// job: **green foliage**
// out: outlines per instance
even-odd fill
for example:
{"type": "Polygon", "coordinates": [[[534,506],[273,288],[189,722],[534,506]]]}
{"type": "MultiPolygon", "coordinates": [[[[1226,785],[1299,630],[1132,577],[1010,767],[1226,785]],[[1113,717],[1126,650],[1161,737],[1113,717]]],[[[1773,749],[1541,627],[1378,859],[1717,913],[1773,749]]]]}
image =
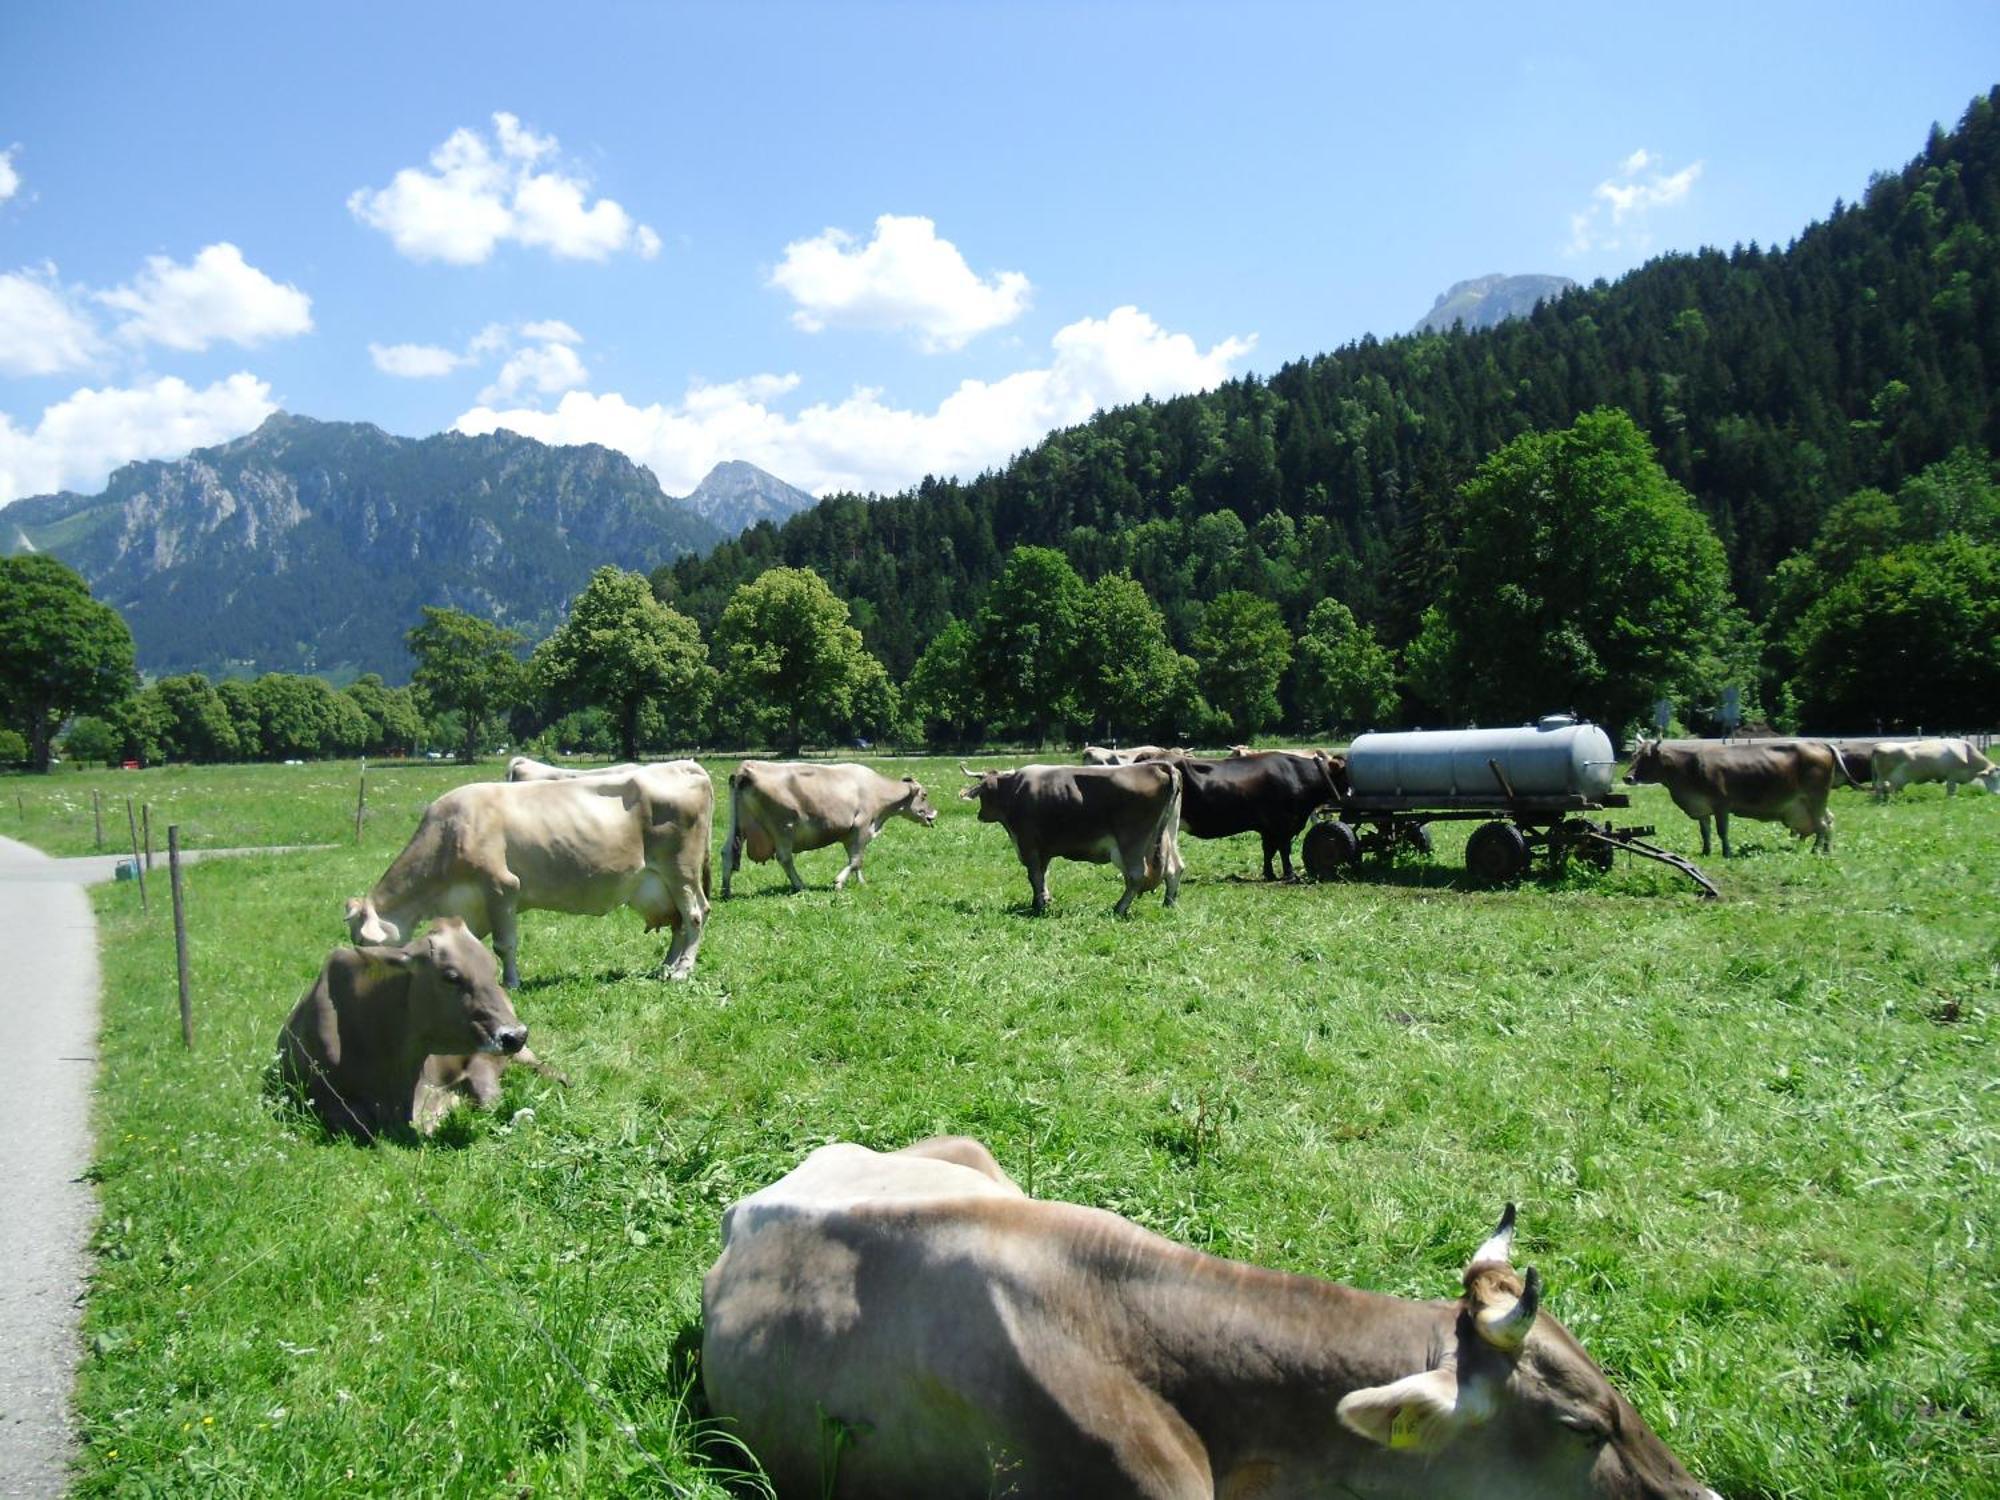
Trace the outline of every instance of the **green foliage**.
{"type": "Polygon", "coordinates": [[[711,690],[711,671],[698,626],[689,617],[657,601],[644,575],[608,566],[599,568],[571,605],[567,620],[535,651],[532,671],[538,687],[550,701],[568,710],[596,704],[605,709],[617,727],[620,753],[627,759],[637,758],[644,712],[651,706],[683,731],[682,743],[692,743],[711,690]]]}
{"type": "Polygon", "coordinates": [[[230,706],[206,676],[197,673],[159,679],[140,694],[158,700],[164,722],[158,747],[163,758],[185,762],[209,763],[233,760],[257,753],[258,744],[244,745],[239,739],[230,706]]]}
{"type": "Polygon", "coordinates": [[[272,672],[256,680],[249,689],[257,718],[258,747],[266,759],[311,759],[360,753],[372,733],[370,722],[350,697],[333,690],[322,678],[272,672]]]}
{"type": "Polygon", "coordinates": [[[115,765],[123,759],[124,735],[120,728],[107,719],[99,716],[81,715],[72,720],[62,738],[62,751],[65,759],[82,764],[115,765]]]}
{"type": "Polygon", "coordinates": [[[1961,449],[1910,478],[1892,496],[1878,489],[1861,489],[1834,507],[1812,546],[1784,560],[1773,575],[1769,665],[1772,687],[1791,705],[1804,727],[1824,732],[1968,725],[1980,718],[1980,705],[1996,702],[1996,620],[2000,620],[2000,487],[1990,458],[1961,449]]]}
{"type": "Polygon", "coordinates": [[[1140,583],[1123,571],[1106,573],[1087,586],[1081,614],[1077,661],[1080,682],[1077,694],[1082,716],[1103,738],[1142,738],[1161,731],[1181,705],[1174,700],[1185,679],[1183,660],[1169,644],[1164,618],[1140,583]]]}
{"type": "Polygon", "coordinates": [[[412,684],[433,709],[454,712],[460,719],[459,758],[469,760],[479,754],[491,720],[521,698],[526,688],[526,672],[516,653],[522,639],[518,633],[458,609],[423,606],[421,623],[406,633],[409,652],[418,660],[412,684]]]}
{"type": "Polygon", "coordinates": [[[369,722],[369,735],[363,748],[368,755],[401,756],[410,754],[424,738],[423,719],[412,688],[388,688],[379,674],[368,672],[342,690],[369,722]]]}
{"type": "Polygon", "coordinates": [[[31,554],[0,559],[0,715],[26,741],[31,768],[41,773],[48,771],[56,727],[73,714],[103,712],[126,696],[136,683],[132,635],[116,611],[93,598],[79,574],[50,556],[31,554]]]}
{"type": "Polygon", "coordinates": [[[1208,604],[1193,642],[1202,689],[1233,735],[1248,740],[1279,718],[1278,687],[1292,660],[1292,640],[1274,603],[1235,589],[1219,596],[1208,604]]]}
{"type": "Polygon", "coordinates": [[[1367,626],[1358,623],[1349,608],[1338,600],[1326,599],[1313,607],[1297,645],[1298,699],[1303,726],[1312,731],[1347,732],[1383,725],[1391,720],[1398,706],[1393,658],[1367,626]]]}
{"type": "Polygon", "coordinates": [[[867,651],[844,603],[812,569],[774,567],[736,591],[716,628],[716,644],[723,657],[723,689],[731,709],[754,737],[775,738],[788,753],[796,753],[808,735],[823,742],[843,740],[864,724],[880,733],[892,724],[897,710],[885,670],[867,651]]]}
{"type": "Polygon", "coordinates": [[[1047,547],[1025,546],[1013,550],[977,617],[971,656],[973,674],[993,728],[1009,732],[1025,731],[1036,745],[1045,742],[1051,728],[1071,725],[1081,717],[1080,679],[1088,594],[1083,582],[1062,552],[1047,547]]]}
{"type": "Polygon", "coordinates": [[[26,761],[28,757],[28,748],[25,739],[14,730],[0,727],[0,764],[16,764],[26,761]]]}
{"type": "Polygon", "coordinates": [[[958,746],[972,742],[984,722],[983,705],[975,682],[972,663],[974,640],[971,625],[954,617],[948,619],[921,654],[902,689],[902,704],[910,724],[918,738],[931,745],[958,746]]]}
{"type": "Polygon", "coordinates": [[[1617,733],[1644,718],[1646,707],[1663,694],[1675,698],[1693,692],[1704,656],[1718,654],[1731,610],[1724,550],[1691,498],[1660,466],[1644,433],[1620,410],[1587,413],[1563,431],[1522,435],[1488,459],[1460,491],[1450,575],[1440,601],[1456,692],[1472,717],[1487,723],[1517,722],[1553,709],[1575,708],[1617,733]]]}

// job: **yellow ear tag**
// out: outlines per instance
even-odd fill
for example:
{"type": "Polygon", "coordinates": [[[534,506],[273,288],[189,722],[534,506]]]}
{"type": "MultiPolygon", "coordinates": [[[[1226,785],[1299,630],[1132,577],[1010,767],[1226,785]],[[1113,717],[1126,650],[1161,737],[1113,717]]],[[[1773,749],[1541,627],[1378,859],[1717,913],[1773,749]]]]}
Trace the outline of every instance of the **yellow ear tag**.
{"type": "Polygon", "coordinates": [[[1420,1438],[1419,1427],[1421,1415],[1417,1406],[1413,1403],[1399,1408],[1391,1423],[1388,1446],[1392,1449],[1405,1449],[1417,1447],[1420,1438]]]}

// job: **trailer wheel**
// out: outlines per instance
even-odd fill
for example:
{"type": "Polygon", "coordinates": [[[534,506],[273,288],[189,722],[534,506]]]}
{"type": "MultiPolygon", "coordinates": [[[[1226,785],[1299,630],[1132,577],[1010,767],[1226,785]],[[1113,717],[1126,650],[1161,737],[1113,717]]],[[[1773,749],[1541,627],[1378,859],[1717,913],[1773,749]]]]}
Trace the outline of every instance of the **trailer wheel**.
{"type": "Polygon", "coordinates": [[[1528,867],[1530,855],[1526,839],[1518,827],[1507,822],[1489,822],[1478,827],[1469,838],[1466,848],[1466,865],[1469,872],[1482,883],[1488,885],[1504,885],[1517,881],[1528,867]]]}
{"type": "Polygon", "coordinates": [[[1326,821],[1317,824],[1307,831],[1301,846],[1301,859],[1308,873],[1317,881],[1331,881],[1346,875],[1358,862],[1360,855],[1359,838],[1352,826],[1344,822],[1326,821]]]}

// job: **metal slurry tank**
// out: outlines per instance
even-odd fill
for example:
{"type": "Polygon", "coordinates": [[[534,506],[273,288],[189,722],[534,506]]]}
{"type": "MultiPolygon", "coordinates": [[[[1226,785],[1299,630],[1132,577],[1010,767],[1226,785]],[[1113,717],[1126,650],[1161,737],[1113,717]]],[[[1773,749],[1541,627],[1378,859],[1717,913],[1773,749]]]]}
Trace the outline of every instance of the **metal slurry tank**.
{"type": "Polygon", "coordinates": [[[1613,745],[1601,727],[1556,714],[1528,726],[1506,729],[1362,734],[1348,752],[1347,775],[1354,797],[1433,798],[1490,800],[1504,795],[1490,765],[1497,762],[1517,798],[1580,797],[1596,802],[1613,787],[1616,758],[1613,745]]]}

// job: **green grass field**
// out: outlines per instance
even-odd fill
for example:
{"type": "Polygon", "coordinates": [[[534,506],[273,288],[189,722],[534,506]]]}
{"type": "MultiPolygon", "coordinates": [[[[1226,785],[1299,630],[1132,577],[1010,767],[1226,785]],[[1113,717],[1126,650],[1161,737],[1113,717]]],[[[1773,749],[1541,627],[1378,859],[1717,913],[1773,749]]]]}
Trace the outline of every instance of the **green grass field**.
{"type": "MultiPolygon", "coordinates": [[[[711,921],[694,981],[672,988],[648,978],[665,945],[634,918],[525,917],[517,1007],[572,1088],[516,1072],[496,1113],[458,1116],[425,1148],[327,1145],[274,1116],[259,1088],[278,1025],[342,931],[340,904],[378,875],[438,789],[496,768],[372,772],[365,844],[196,867],[189,874],[198,1039],[181,1050],[165,901],[143,922],[130,885],[100,889],[106,989],[98,1181],[103,1200],[82,1387],[82,1494],[565,1495],[723,1493],[744,1459],[706,1429],[696,1378],[700,1278],[716,1252],[720,1210],[836,1137],[889,1148],[938,1131],[976,1134],[1032,1192],[1102,1206],[1211,1252],[1418,1297],[1445,1296],[1505,1200],[1522,1205],[1517,1261],[1539,1265],[1558,1314],[1695,1472],[1730,1498],[2000,1494],[2000,1075],[1995,1072],[2000,801],[1919,790],[1887,808],[1838,792],[1836,857],[1814,860],[1774,826],[1741,824],[1743,858],[1708,863],[1730,899],[1704,906],[1683,879],[1652,865],[1494,893],[1456,879],[1463,832],[1441,830],[1435,864],[1344,886],[1263,886],[1255,838],[1184,845],[1190,872],[1175,912],[1147,896],[1120,922],[1108,869],[1058,863],[1050,916],[1025,917],[1027,884],[1002,834],[959,803],[951,764],[919,768],[944,813],[934,830],[893,823],[868,854],[869,886],[832,896],[837,850],[802,857],[811,892],[787,899],[777,866],[748,866],[711,921]],[[588,1395],[544,1341],[538,1323],[599,1393],[588,1395]]],[[[353,768],[311,766],[19,779],[27,838],[63,853],[90,849],[89,785],[140,790],[210,845],[352,840],[353,768]]],[[[1695,828],[1648,788],[1633,811],[1684,852],[1698,849],[1695,828]]]]}

